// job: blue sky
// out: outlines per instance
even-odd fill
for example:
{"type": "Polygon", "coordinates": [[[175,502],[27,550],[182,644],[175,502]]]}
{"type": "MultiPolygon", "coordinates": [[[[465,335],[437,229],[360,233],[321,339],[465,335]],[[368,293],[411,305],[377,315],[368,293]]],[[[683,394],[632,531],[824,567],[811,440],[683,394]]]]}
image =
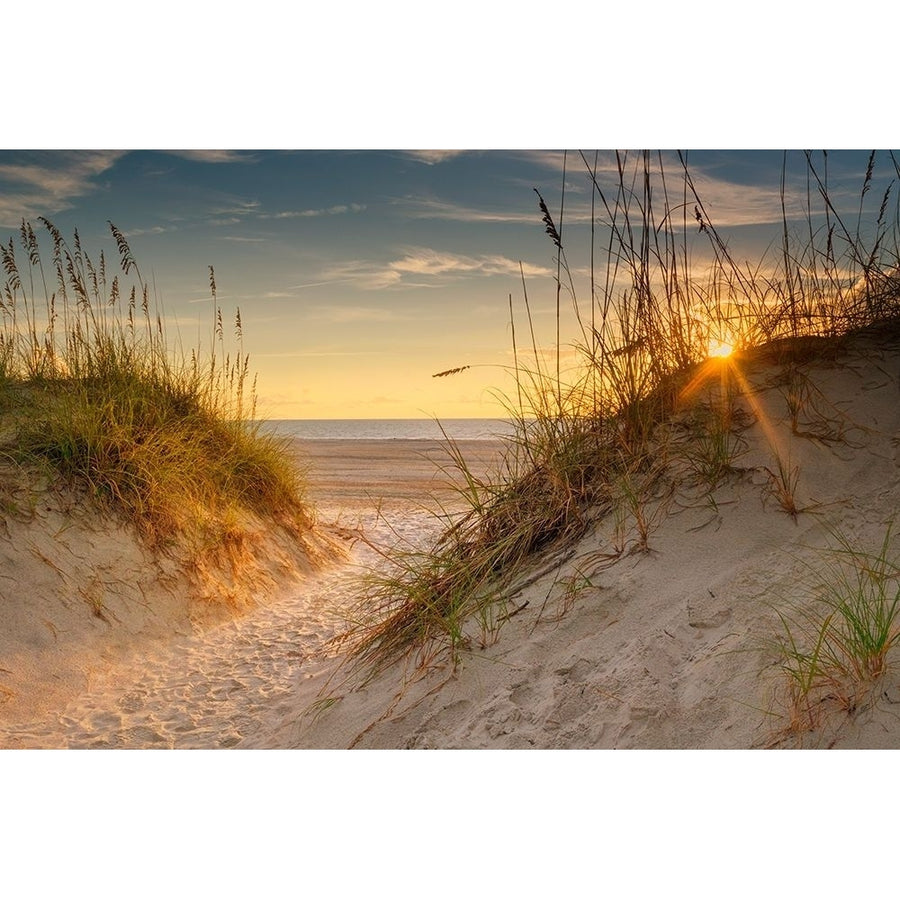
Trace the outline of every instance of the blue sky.
{"type": "MultiPolygon", "coordinates": [[[[510,388],[503,371],[511,363],[507,297],[522,305],[521,262],[540,341],[546,347],[554,342],[555,249],[544,232],[534,188],[538,188],[557,217],[563,182],[563,152],[543,150],[477,151],[350,150],[28,151],[0,151],[0,227],[11,234],[22,218],[50,217],[67,235],[77,227],[88,252],[116,255],[106,224],[111,219],[127,236],[145,277],[152,277],[168,319],[188,346],[205,339],[210,319],[208,265],[215,268],[219,300],[227,317],[240,307],[263,414],[271,418],[493,416],[501,414],[492,390],[510,388]],[[465,365],[474,367],[456,378],[433,379],[434,372],[465,365]]],[[[756,261],[780,233],[782,151],[693,151],[687,154],[694,180],[711,216],[737,255],[756,261]]],[[[590,296],[587,274],[591,193],[580,154],[568,152],[562,229],[579,295],[590,296]]],[[[836,200],[849,213],[855,209],[868,155],[866,151],[829,153],[829,174],[836,200]]],[[[807,187],[802,153],[789,153],[789,216],[798,212],[807,187]]],[[[616,159],[608,150],[598,156],[601,183],[612,184],[616,159]]],[[[881,153],[877,172],[888,177],[894,172],[888,155],[881,153]]],[[[666,152],[667,171],[678,172],[677,155],[666,152]]],[[[569,321],[564,328],[563,343],[576,336],[569,321]]]]}

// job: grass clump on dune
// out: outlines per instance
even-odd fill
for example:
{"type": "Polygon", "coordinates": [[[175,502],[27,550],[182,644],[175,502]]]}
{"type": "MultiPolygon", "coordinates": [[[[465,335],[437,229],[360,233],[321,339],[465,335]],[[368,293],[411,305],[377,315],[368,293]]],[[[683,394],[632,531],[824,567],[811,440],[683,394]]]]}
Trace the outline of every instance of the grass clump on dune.
{"type": "MultiPolygon", "coordinates": [[[[523,301],[530,342],[517,341],[513,302],[509,297],[515,391],[503,401],[517,428],[495,480],[477,480],[461,455],[450,443],[451,460],[463,474],[466,509],[428,552],[391,552],[392,571],[372,578],[355,620],[343,638],[353,665],[371,673],[411,654],[417,668],[446,653],[457,664],[463,648],[485,643],[515,610],[512,600],[527,574],[611,512],[621,531],[629,523],[632,540],[622,535],[607,548],[609,557],[648,548],[648,534],[659,519],[662,482],[680,477],[676,460],[688,460],[687,471],[712,489],[732,472],[742,447],[734,400],[742,392],[739,365],[726,358],[729,348],[749,353],[768,346],[787,366],[840,343],[843,337],[864,328],[900,320],[900,255],[897,216],[888,216],[893,181],[880,196],[873,196],[875,153],[871,155],[861,188],[856,222],[841,216],[829,193],[826,156],[805,155],[807,189],[799,215],[788,216],[786,178],[782,177],[783,236],[779,247],[754,264],[739,259],[716,229],[681,153],[673,175],[661,154],[615,153],[617,181],[611,189],[600,184],[598,156],[577,155],[577,165],[591,194],[590,275],[583,301],[575,287],[577,267],[569,265],[561,211],[556,220],[539,193],[540,221],[553,244],[556,259],[555,340],[548,349],[539,342],[523,275],[523,301]],[[672,422],[679,418],[688,431],[688,442],[672,443],[672,422]],[[573,352],[562,349],[563,321],[574,331],[573,352]]],[[[784,475],[782,508],[796,518],[796,473],[773,444],[770,470],[784,475]]],[[[465,371],[464,365],[439,375],[465,371]]]]}
{"type": "Polygon", "coordinates": [[[866,550],[834,531],[832,546],[822,553],[814,574],[807,601],[779,614],[784,629],[778,645],[781,672],[785,675],[787,720],[785,734],[797,736],[821,726],[831,710],[839,710],[850,713],[870,703],[890,666],[894,664],[894,649],[900,641],[900,564],[890,523],[880,546],[875,552],[866,550]]]}
{"type": "Polygon", "coordinates": [[[23,470],[74,490],[96,506],[134,527],[148,545],[156,549],[175,548],[190,558],[229,543],[242,543],[252,529],[250,519],[278,526],[302,541],[313,526],[313,515],[304,498],[304,486],[282,445],[254,424],[255,402],[247,355],[242,352],[242,327],[239,310],[234,321],[238,352],[226,353],[222,313],[217,301],[214,274],[210,268],[212,307],[209,350],[202,356],[198,348],[187,355],[172,345],[123,234],[110,223],[119,261],[115,275],[102,250],[96,264],[83,249],[77,231],[71,247],[51,222],[41,219],[50,241],[50,265],[33,226],[23,221],[17,238],[0,247],[6,280],[0,302],[0,410],[4,458],[23,470]]]}

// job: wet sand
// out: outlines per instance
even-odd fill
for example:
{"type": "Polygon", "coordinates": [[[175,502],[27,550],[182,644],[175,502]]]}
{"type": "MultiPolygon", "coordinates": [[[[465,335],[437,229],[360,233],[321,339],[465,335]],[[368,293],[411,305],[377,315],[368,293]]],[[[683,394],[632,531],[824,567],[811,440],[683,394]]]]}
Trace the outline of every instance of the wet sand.
{"type": "MultiPolygon", "coordinates": [[[[432,495],[443,501],[452,499],[462,479],[441,442],[429,440],[309,440],[293,439],[293,451],[301,467],[306,470],[311,499],[318,504],[330,507],[345,505],[356,507],[379,500],[424,502],[432,495]]],[[[457,445],[474,475],[483,477],[495,469],[502,444],[495,441],[459,441],[457,445]]]]}

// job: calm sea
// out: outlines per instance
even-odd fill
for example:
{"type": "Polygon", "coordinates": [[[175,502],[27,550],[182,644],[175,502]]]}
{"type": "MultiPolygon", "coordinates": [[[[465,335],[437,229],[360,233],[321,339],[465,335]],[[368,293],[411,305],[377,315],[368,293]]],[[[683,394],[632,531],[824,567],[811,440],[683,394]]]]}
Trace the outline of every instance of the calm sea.
{"type": "Polygon", "coordinates": [[[441,420],[440,425],[432,419],[331,419],[311,420],[271,420],[266,426],[282,436],[313,440],[442,440],[441,425],[449,437],[457,441],[470,440],[489,441],[511,433],[512,427],[507,420],[477,419],[451,419],[441,420]]]}

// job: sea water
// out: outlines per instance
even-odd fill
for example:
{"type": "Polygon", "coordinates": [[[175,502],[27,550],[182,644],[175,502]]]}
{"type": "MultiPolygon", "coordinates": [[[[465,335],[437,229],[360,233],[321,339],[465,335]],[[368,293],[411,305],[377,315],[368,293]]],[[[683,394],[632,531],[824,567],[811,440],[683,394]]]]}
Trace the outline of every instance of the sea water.
{"type": "Polygon", "coordinates": [[[265,425],[280,436],[311,440],[442,440],[445,436],[457,441],[487,441],[494,440],[513,434],[513,424],[507,420],[455,418],[437,421],[433,419],[332,419],[272,420],[265,425]]]}

